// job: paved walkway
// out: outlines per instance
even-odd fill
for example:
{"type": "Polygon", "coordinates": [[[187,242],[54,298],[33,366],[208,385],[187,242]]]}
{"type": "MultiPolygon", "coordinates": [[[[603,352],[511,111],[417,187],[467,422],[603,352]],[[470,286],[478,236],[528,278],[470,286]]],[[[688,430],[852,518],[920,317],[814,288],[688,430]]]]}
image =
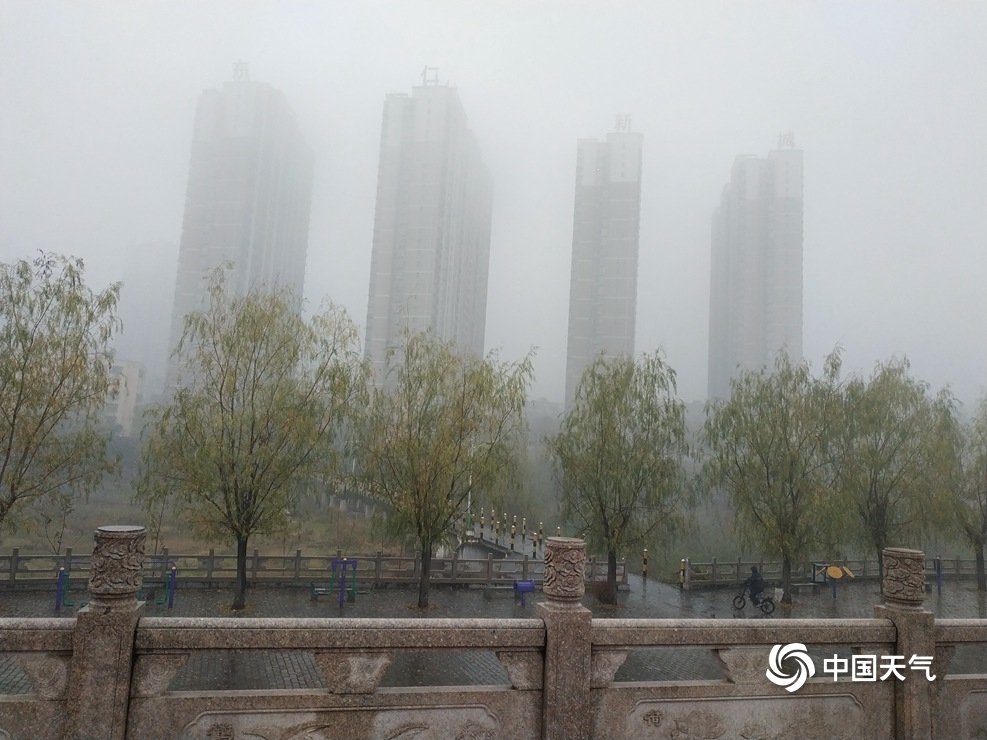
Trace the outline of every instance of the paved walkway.
{"type": "MultiPolygon", "coordinates": [[[[147,594],[147,616],[283,617],[532,617],[541,594],[529,594],[526,607],[515,601],[511,590],[433,588],[428,610],[416,609],[417,590],[392,588],[359,595],[341,608],[335,595],[312,601],[308,589],[265,587],[250,590],[245,611],[235,613],[230,610],[232,595],[228,590],[182,589],[180,581],[173,609],[168,609],[159,592],[147,594]]],[[[880,598],[876,581],[839,585],[835,600],[829,587],[795,594],[793,606],[782,605],[769,618],[749,605],[741,612],[732,608],[733,589],[687,592],[653,581],[644,584],[639,577],[630,577],[630,590],[619,593],[618,605],[604,606],[587,594],[583,603],[600,618],[751,618],[758,619],[871,617],[880,598]]],[[[198,691],[228,689],[325,689],[324,680],[311,653],[300,651],[216,652],[196,652],[170,685],[172,690],[198,691]]],[[[510,683],[505,670],[492,651],[410,651],[397,653],[381,684],[385,686],[498,685],[510,683]]],[[[716,653],[702,648],[649,648],[632,650],[614,678],[619,681],[650,680],[694,680],[724,678],[716,653]]],[[[987,599],[969,580],[946,584],[941,596],[932,592],[924,606],[941,618],[987,618],[987,599]]],[[[0,592],[0,617],[54,617],[54,590],[0,592]]],[[[0,655],[0,694],[30,692],[30,682],[13,659],[0,655]]],[[[957,650],[952,667],[958,672],[985,672],[987,651],[981,647],[957,650]]],[[[72,616],[86,595],[81,591],[68,596],[75,605],[62,608],[61,616],[72,616]]]]}

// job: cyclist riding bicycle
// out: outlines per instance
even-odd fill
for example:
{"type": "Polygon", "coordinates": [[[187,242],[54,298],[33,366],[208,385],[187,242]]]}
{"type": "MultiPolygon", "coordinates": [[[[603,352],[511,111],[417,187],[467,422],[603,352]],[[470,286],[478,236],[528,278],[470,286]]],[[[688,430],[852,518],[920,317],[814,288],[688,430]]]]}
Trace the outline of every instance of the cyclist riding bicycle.
{"type": "Polygon", "coordinates": [[[751,576],[746,579],[744,584],[749,590],[752,602],[756,607],[760,602],[760,595],[765,587],[765,583],[756,565],[751,565],[751,576]]]}

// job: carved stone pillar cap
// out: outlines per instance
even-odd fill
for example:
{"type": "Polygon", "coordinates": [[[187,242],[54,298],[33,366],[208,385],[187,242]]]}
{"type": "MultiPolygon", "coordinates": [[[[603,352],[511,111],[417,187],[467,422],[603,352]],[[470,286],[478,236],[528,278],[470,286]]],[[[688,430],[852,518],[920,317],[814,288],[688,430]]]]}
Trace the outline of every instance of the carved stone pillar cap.
{"type": "Polygon", "coordinates": [[[543,593],[553,601],[570,602],[578,601],[585,593],[584,575],[585,565],[585,543],[582,539],[562,537],[548,537],[546,541],[544,556],[545,571],[544,576],[543,593]]]}
{"type": "Polygon", "coordinates": [[[883,563],[884,571],[882,589],[885,600],[893,605],[920,608],[925,598],[925,554],[919,550],[889,547],[883,550],[883,563]]]}
{"type": "Polygon", "coordinates": [[[884,555],[891,555],[897,557],[904,557],[921,558],[924,562],[925,556],[923,551],[914,549],[893,547],[888,547],[883,550],[884,555]]]}
{"type": "Polygon", "coordinates": [[[102,535],[110,537],[131,537],[146,532],[145,527],[138,525],[104,525],[97,528],[96,533],[97,536],[102,535]]]}
{"type": "Polygon", "coordinates": [[[581,549],[585,550],[585,541],[581,539],[568,537],[556,536],[550,536],[546,538],[547,544],[562,547],[581,549]]]}

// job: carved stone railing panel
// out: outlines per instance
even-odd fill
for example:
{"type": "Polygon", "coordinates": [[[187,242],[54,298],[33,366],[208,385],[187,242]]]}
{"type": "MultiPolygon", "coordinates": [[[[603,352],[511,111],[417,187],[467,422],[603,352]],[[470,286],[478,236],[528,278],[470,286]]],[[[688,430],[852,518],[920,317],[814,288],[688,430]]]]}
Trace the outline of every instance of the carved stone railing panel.
{"type": "Polygon", "coordinates": [[[315,660],[323,674],[329,693],[346,694],[360,694],[373,693],[379,685],[384,673],[393,660],[393,652],[351,653],[332,651],[334,652],[315,652],[315,660]]]}
{"type": "Polygon", "coordinates": [[[625,717],[623,731],[619,736],[646,739],[682,738],[768,740],[854,740],[861,737],[890,739],[893,735],[885,720],[880,726],[881,718],[869,718],[857,698],[848,694],[834,694],[825,696],[760,697],[754,702],[750,698],[719,700],[699,699],[643,700],[638,702],[625,717]]]}
{"type": "Polygon", "coordinates": [[[956,645],[936,645],[933,665],[936,673],[944,677],[949,674],[949,669],[956,651],[956,645]]]}
{"type": "Polygon", "coordinates": [[[142,655],[137,657],[132,680],[132,695],[136,697],[150,698],[161,696],[168,688],[175,676],[188,662],[189,654],[152,655],[142,655]]]}
{"type": "Polygon", "coordinates": [[[378,712],[374,718],[372,737],[376,737],[401,739],[406,738],[436,738],[455,738],[455,740],[496,740],[502,736],[499,719],[485,706],[473,706],[475,707],[422,709],[409,708],[402,713],[378,712]]]}
{"type": "Polygon", "coordinates": [[[959,737],[963,740],[981,740],[985,735],[987,728],[987,689],[975,689],[967,692],[959,702],[955,710],[958,715],[959,723],[959,737]]]}
{"type": "Polygon", "coordinates": [[[724,668],[727,680],[735,684],[767,684],[766,672],[768,651],[765,647],[747,648],[738,647],[719,649],[715,651],[724,668]]]}
{"type": "Polygon", "coordinates": [[[365,737],[395,739],[438,740],[443,737],[458,740],[494,740],[505,737],[499,718],[484,705],[464,704],[440,706],[400,705],[384,708],[336,707],[323,709],[214,711],[203,712],[183,728],[180,737],[232,740],[249,737],[277,738],[281,740],[313,740],[317,738],[348,737],[365,737]]]}
{"type": "Polygon", "coordinates": [[[597,649],[592,651],[590,684],[591,688],[605,688],[611,685],[617,671],[627,658],[627,650],[605,650],[597,649]]]}
{"type": "Polygon", "coordinates": [[[506,669],[513,688],[519,690],[537,690],[542,688],[544,665],[544,660],[541,652],[527,651],[497,651],[497,657],[506,669]]]}
{"type": "Polygon", "coordinates": [[[22,670],[28,675],[35,692],[42,700],[61,700],[65,697],[70,660],[70,656],[48,653],[20,653],[15,656],[22,670]]]}

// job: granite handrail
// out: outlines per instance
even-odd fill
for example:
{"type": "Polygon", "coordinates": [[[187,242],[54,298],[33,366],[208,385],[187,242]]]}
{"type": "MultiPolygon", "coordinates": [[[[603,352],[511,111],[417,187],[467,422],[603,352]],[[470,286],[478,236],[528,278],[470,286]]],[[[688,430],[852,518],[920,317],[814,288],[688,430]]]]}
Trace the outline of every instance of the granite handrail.
{"type": "Polygon", "coordinates": [[[455,649],[542,649],[545,643],[544,623],[538,619],[356,618],[189,618],[145,617],[140,620],[136,631],[135,648],[138,655],[159,651],[249,649],[285,650],[366,649],[425,649],[432,648],[455,649]]]}
{"type": "MultiPolygon", "coordinates": [[[[987,620],[979,619],[937,619],[935,623],[935,637],[936,643],[987,643],[987,620]]],[[[985,664],[983,673],[987,673],[987,664],[985,664]]]]}
{"type": "Polygon", "coordinates": [[[0,652],[72,652],[73,638],[78,620],[74,618],[0,618],[0,652]]]}
{"type": "Polygon", "coordinates": [[[833,620],[811,619],[764,620],[679,619],[593,619],[592,624],[592,641],[594,647],[746,646],[798,642],[809,644],[857,644],[895,643],[896,635],[893,623],[887,619],[849,619],[833,620]]]}

